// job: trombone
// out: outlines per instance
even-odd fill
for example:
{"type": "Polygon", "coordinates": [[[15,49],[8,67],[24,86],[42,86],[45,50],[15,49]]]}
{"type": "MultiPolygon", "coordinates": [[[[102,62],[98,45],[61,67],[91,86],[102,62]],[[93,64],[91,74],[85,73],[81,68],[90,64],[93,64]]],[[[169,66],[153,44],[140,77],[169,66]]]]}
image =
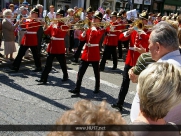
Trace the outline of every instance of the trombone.
{"type": "Polygon", "coordinates": [[[80,20],[74,24],[64,25],[61,26],[61,30],[63,31],[67,31],[72,30],[81,29],[89,27],[90,23],[91,22],[87,19],[83,20],[80,20]],[[68,27],[66,26],[71,27],[73,27],[68,29],[63,29],[63,27],[68,27]]]}

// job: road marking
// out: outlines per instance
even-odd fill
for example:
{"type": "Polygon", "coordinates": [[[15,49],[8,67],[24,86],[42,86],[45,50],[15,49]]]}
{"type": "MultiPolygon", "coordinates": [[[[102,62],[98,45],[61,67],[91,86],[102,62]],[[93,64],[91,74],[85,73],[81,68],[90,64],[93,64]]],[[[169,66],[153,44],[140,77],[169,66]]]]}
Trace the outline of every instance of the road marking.
{"type": "MultiPolygon", "coordinates": [[[[100,83],[111,87],[114,88],[120,88],[120,87],[107,81],[100,79],[100,83]]],[[[88,79],[95,81],[95,77],[89,77],[88,79]]]]}
{"type": "Polygon", "coordinates": [[[69,72],[75,74],[79,73],[78,72],[74,70],[66,70],[69,72]]]}
{"type": "MultiPolygon", "coordinates": [[[[124,68],[124,66],[117,65],[117,68],[123,70],[124,68]]],[[[114,66],[108,66],[106,67],[112,68],[114,66]]]]}
{"type": "MultiPolygon", "coordinates": [[[[100,79],[100,83],[111,87],[114,88],[120,88],[120,87],[107,81],[100,79]]],[[[68,70],[68,72],[75,74],[79,73],[78,72],[74,70],[68,70]]],[[[95,81],[95,77],[89,77],[88,79],[95,81]]]]}

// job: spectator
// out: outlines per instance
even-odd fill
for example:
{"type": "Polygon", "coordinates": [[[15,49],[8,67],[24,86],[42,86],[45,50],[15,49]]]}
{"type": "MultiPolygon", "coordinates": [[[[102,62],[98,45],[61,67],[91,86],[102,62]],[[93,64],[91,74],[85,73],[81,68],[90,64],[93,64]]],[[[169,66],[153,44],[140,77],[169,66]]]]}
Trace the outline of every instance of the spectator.
{"type": "MultiPolygon", "coordinates": [[[[43,30],[42,26],[40,26],[38,32],[37,31],[38,39],[38,53],[41,58],[41,53],[42,45],[41,47],[42,42],[43,30]]],[[[39,8],[39,17],[38,15],[39,18],[43,18],[43,6],[41,4],[37,4],[36,7],[38,10],[39,8]]],[[[56,18],[56,17],[55,16],[55,18],[56,18]]]]}
{"type": "MultiPolygon", "coordinates": [[[[21,25],[23,26],[19,25],[18,28],[18,41],[19,47],[21,45],[21,41],[23,37],[26,32],[26,31],[25,27],[24,29],[25,25],[21,25]]],[[[17,17],[17,21],[19,21],[23,18],[25,18],[29,15],[27,15],[28,11],[27,8],[26,8],[23,6],[22,6],[19,8],[20,12],[20,13],[17,17]]],[[[27,50],[24,57],[26,59],[30,59],[29,54],[29,50],[27,50]]]]}
{"type": "Polygon", "coordinates": [[[67,17],[73,17],[74,11],[72,8],[69,8],[67,11],[68,14],[67,17]]]}
{"type": "Polygon", "coordinates": [[[30,9],[29,8],[30,4],[29,3],[25,1],[25,2],[22,3],[22,7],[23,5],[27,10],[27,14],[30,15],[30,11],[29,13],[30,9]]]}
{"type": "MultiPolygon", "coordinates": [[[[74,54],[76,52],[80,41],[79,39],[81,32],[81,30],[80,29],[76,29],[75,31],[74,29],[74,54]]],[[[75,19],[76,23],[77,22],[80,20],[80,16],[76,16],[75,19]]]]}
{"type": "Polygon", "coordinates": [[[178,67],[172,64],[170,64],[166,62],[161,62],[163,63],[158,63],[150,64],[147,69],[143,70],[138,79],[138,86],[137,86],[139,98],[140,98],[140,113],[136,120],[132,123],[138,125],[145,125],[149,124],[154,125],[170,125],[172,126],[169,126],[176,130],[173,132],[166,132],[166,131],[158,132],[150,131],[152,132],[146,131],[137,131],[133,132],[135,136],[169,136],[173,135],[174,136],[179,136],[179,130],[172,125],[174,123],[170,122],[166,122],[164,118],[167,114],[170,109],[181,102],[181,91],[180,93],[181,84],[180,79],[181,81],[181,69],[178,67]]]}
{"type": "MultiPolygon", "coordinates": [[[[74,44],[73,43],[71,40],[74,40],[73,35],[74,34],[73,30],[69,30],[71,31],[68,31],[65,37],[66,52],[68,55],[70,50],[71,52],[71,48],[72,49],[74,44]]],[[[73,23],[74,23],[73,17],[74,11],[72,8],[69,8],[67,11],[68,14],[67,17],[70,17],[70,22],[73,23]]]]}
{"type": "Polygon", "coordinates": [[[76,5],[74,8],[75,13],[78,8],[76,5]]]}
{"type": "Polygon", "coordinates": [[[9,7],[9,9],[12,11],[13,17],[15,12],[17,15],[17,10],[15,10],[14,5],[15,4],[10,4],[9,7]]]}
{"type": "Polygon", "coordinates": [[[14,60],[13,56],[13,52],[16,52],[15,42],[15,38],[14,31],[17,26],[18,26],[19,22],[16,22],[16,23],[14,26],[11,20],[13,15],[11,10],[10,9],[6,9],[3,13],[3,17],[4,15],[5,19],[4,18],[2,24],[2,28],[4,39],[4,52],[6,60],[8,61],[8,56],[10,53],[10,60],[14,60]]]}
{"type": "MultiPolygon", "coordinates": [[[[81,100],[74,105],[74,109],[70,110],[66,112],[57,120],[56,125],[103,125],[119,125],[126,124],[121,115],[119,112],[111,111],[106,108],[106,102],[103,102],[98,106],[94,104],[90,101],[85,100],[81,100]]],[[[132,133],[128,131],[123,131],[119,130],[121,131],[57,131],[51,132],[47,135],[50,136],[132,136],[132,133]]]]}
{"type": "MultiPolygon", "coordinates": [[[[173,26],[168,23],[164,21],[162,21],[155,26],[154,25],[153,30],[150,36],[150,43],[149,47],[152,59],[158,62],[167,62],[178,66],[181,67],[181,56],[179,50],[179,44],[177,36],[177,32],[175,28],[173,28],[173,26]]],[[[180,113],[181,115],[180,106],[181,108],[181,103],[169,111],[165,118],[167,122],[171,121],[177,124],[181,124],[180,113]]],[[[133,101],[131,111],[131,120],[134,121],[138,115],[139,113],[139,100],[138,93],[137,93],[133,101]]]]}
{"type": "Polygon", "coordinates": [[[153,21],[151,16],[149,16],[148,21],[148,25],[153,25],[153,21]]]}
{"type": "Polygon", "coordinates": [[[38,10],[39,8],[39,18],[43,18],[43,6],[41,4],[37,4],[36,7],[38,10]]]}
{"type": "Polygon", "coordinates": [[[47,15],[49,18],[50,19],[56,18],[56,13],[54,11],[54,6],[52,5],[50,5],[49,9],[50,11],[47,15]]]}
{"type": "Polygon", "coordinates": [[[106,21],[110,21],[111,10],[108,8],[106,9],[106,13],[103,17],[104,20],[106,21]]]}

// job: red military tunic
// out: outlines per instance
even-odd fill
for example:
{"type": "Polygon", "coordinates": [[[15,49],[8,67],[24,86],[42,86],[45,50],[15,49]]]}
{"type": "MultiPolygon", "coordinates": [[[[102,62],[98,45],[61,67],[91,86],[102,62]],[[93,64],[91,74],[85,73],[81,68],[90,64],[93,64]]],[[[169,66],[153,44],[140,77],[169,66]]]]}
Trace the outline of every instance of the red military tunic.
{"type": "Polygon", "coordinates": [[[140,34],[139,35],[137,31],[133,31],[130,35],[126,37],[126,32],[121,34],[120,33],[119,39],[122,41],[130,40],[130,44],[126,59],[125,64],[129,65],[130,66],[135,66],[136,63],[138,58],[140,55],[140,53],[136,51],[134,51],[134,46],[141,48],[140,47],[139,45],[141,45],[144,49],[145,47],[147,52],[148,50],[148,44],[149,34],[144,33],[140,34]]]}
{"type": "MultiPolygon", "coordinates": [[[[52,25],[45,30],[44,32],[46,35],[50,35],[51,36],[51,40],[48,46],[47,51],[48,53],[53,54],[64,54],[65,52],[65,45],[64,38],[67,32],[68,31],[62,31],[60,28],[62,24],[63,26],[63,23],[58,23],[57,27],[53,25],[52,25]]],[[[67,28],[68,27],[64,28],[62,28],[66,30],[67,28]]]]}
{"type": "Polygon", "coordinates": [[[107,35],[105,37],[103,44],[109,46],[117,46],[120,33],[120,31],[115,31],[111,31],[111,27],[115,28],[113,29],[116,30],[120,30],[120,26],[115,26],[113,25],[118,25],[118,23],[116,22],[112,23],[114,22],[109,23],[112,25],[106,28],[108,29],[106,29],[107,35]]]}
{"type": "Polygon", "coordinates": [[[37,46],[38,44],[37,30],[38,31],[40,24],[41,26],[40,22],[38,22],[35,20],[29,20],[31,21],[24,22],[21,26],[22,28],[26,28],[27,31],[24,35],[22,39],[21,44],[24,46],[37,46]]]}
{"type": "Polygon", "coordinates": [[[100,29],[102,28],[96,28],[94,31],[93,27],[89,29],[86,32],[86,34],[84,38],[83,33],[81,35],[81,41],[85,41],[84,40],[86,41],[86,45],[81,57],[82,60],[87,61],[99,61],[100,59],[100,54],[99,43],[102,36],[105,31],[105,30],[100,29]]]}

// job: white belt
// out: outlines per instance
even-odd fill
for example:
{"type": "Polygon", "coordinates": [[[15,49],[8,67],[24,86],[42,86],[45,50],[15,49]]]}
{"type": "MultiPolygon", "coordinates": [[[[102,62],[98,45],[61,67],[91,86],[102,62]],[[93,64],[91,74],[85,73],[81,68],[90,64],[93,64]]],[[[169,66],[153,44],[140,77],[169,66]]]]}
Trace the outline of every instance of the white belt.
{"type": "Polygon", "coordinates": [[[27,34],[36,34],[38,32],[34,32],[26,31],[27,34]]]}
{"type": "Polygon", "coordinates": [[[87,43],[85,44],[89,47],[92,47],[99,46],[99,44],[93,44],[87,43]]]}
{"type": "Polygon", "coordinates": [[[51,37],[51,40],[64,40],[64,38],[61,38],[51,37]]]}
{"type": "Polygon", "coordinates": [[[129,47],[129,49],[134,51],[136,49],[133,47],[129,47]]]}
{"type": "Polygon", "coordinates": [[[118,36],[115,34],[106,34],[109,36],[118,36]]]}

